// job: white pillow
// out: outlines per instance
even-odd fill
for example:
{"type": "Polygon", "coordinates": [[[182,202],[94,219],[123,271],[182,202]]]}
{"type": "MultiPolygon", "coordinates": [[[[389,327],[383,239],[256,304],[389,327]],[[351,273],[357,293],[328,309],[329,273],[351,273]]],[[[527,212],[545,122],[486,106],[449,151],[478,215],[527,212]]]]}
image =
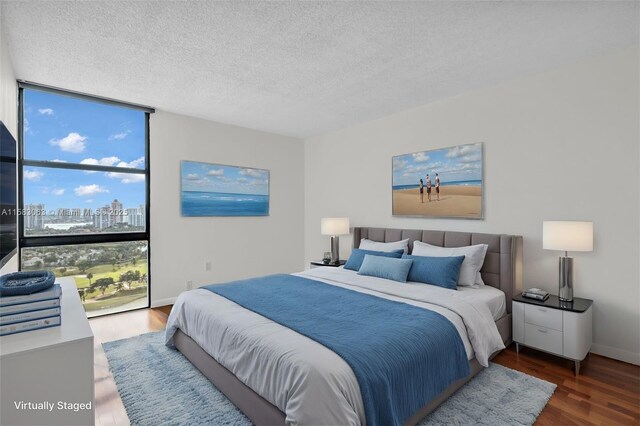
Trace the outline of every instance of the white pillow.
{"type": "Polygon", "coordinates": [[[421,256],[445,257],[465,255],[465,258],[461,266],[458,281],[458,286],[470,286],[476,284],[484,285],[479,272],[483,264],[488,247],[488,245],[484,244],[451,248],[435,246],[425,243],[415,240],[413,248],[412,255],[421,256]]]}
{"type": "Polygon", "coordinates": [[[372,250],[384,252],[391,252],[399,250],[404,250],[404,254],[408,254],[408,238],[400,241],[386,243],[378,242],[362,238],[360,242],[359,249],[368,250],[372,250]]]}

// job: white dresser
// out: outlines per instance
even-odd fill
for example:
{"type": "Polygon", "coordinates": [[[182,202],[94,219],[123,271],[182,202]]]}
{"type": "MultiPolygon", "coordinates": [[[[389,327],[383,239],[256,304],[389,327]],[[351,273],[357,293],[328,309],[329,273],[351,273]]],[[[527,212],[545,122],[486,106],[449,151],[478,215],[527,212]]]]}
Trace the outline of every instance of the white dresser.
{"type": "Polygon", "coordinates": [[[94,373],[93,334],[72,278],[59,280],[62,287],[61,312],[61,326],[0,337],[0,392],[2,396],[0,410],[0,425],[94,425],[94,373]]]}
{"type": "Polygon", "coordinates": [[[513,299],[512,317],[513,321],[513,339],[516,343],[516,349],[519,353],[520,345],[533,348],[573,360],[575,367],[575,375],[579,374],[580,362],[587,356],[592,344],[592,309],[593,301],[586,299],[574,298],[573,302],[561,302],[557,296],[550,296],[545,302],[524,298],[520,294],[513,299]]]}

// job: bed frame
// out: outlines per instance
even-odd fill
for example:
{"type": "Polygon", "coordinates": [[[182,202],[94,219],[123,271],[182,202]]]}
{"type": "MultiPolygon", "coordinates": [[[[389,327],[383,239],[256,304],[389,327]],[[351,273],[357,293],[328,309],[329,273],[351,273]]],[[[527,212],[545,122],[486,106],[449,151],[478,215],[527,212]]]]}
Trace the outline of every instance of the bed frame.
{"type": "MultiPolygon", "coordinates": [[[[499,289],[505,293],[507,314],[495,322],[506,346],[511,342],[511,326],[512,298],[522,291],[522,237],[510,235],[423,230],[355,227],[353,231],[354,237],[354,248],[358,247],[362,238],[383,242],[392,242],[409,238],[409,250],[412,251],[414,241],[420,241],[430,244],[445,247],[456,247],[487,243],[488,249],[481,272],[484,283],[499,289]]],[[[285,425],[285,414],[235,377],[236,376],[220,364],[186,334],[179,330],[174,334],[174,345],[195,366],[248,417],[253,424],[260,426],[285,425]]],[[[478,373],[482,368],[475,358],[470,361],[471,373],[466,377],[452,384],[439,395],[407,420],[406,425],[416,425],[428,414],[478,373]]]]}

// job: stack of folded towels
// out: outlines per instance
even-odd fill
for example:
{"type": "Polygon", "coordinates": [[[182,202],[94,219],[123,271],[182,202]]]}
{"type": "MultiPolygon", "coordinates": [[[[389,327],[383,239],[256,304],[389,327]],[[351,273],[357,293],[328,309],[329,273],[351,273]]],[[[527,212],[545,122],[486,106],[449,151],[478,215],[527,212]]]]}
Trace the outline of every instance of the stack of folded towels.
{"type": "Polygon", "coordinates": [[[52,272],[44,271],[36,272],[19,272],[5,275],[0,277],[0,336],[57,326],[61,325],[61,308],[60,303],[62,291],[60,285],[55,283],[55,277],[52,272]]]}

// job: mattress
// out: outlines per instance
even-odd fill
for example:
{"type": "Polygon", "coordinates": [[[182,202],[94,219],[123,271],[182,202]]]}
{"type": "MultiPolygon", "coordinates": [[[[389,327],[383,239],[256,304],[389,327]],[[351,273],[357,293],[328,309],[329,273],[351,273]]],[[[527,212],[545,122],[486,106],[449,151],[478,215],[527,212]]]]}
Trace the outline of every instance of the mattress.
{"type": "MultiPolygon", "coordinates": [[[[166,342],[171,346],[173,333],[179,329],[192,338],[197,344],[241,381],[284,413],[288,424],[342,424],[357,425],[366,423],[362,398],[357,380],[349,365],[335,353],[311,339],[246,309],[223,297],[204,289],[198,289],[182,293],[174,305],[167,323],[166,342]]],[[[463,342],[469,359],[476,355],[486,363],[490,354],[504,347],[491,313],[486,304],[462,293],[433,286],[418,286],[414,288],[384,279],[361,276],[340,268],[317,268],[300,275],[338,286],[392,300],[396,300],[440,313],[455,326],[463,342]]]]}

